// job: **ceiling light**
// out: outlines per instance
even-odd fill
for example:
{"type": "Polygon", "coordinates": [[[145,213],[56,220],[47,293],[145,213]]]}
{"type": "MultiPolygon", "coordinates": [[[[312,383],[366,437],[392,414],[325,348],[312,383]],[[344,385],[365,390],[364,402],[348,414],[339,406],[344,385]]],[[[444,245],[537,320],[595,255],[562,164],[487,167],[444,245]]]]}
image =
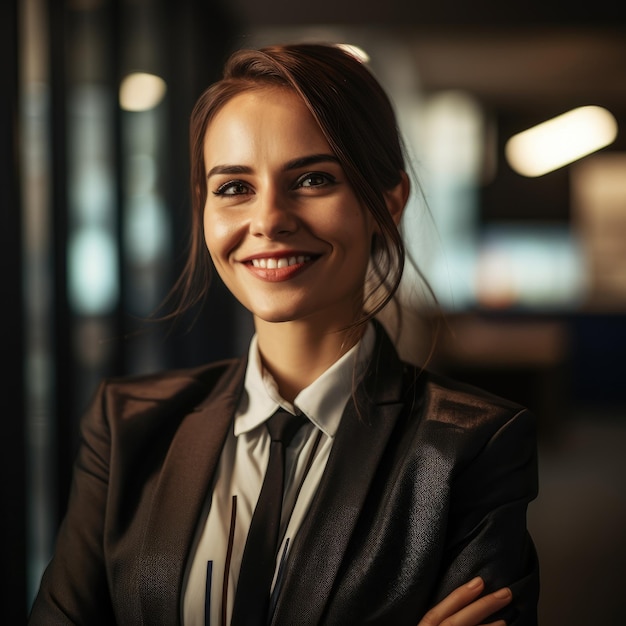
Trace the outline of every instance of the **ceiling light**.
{"type": "Polygon", "coordinates": [[[505,147],[505,155],[511,167],[518,173],[528,177],[537,177],[557,169],[596,151],[612,143],[617,136],[617,122],[610,112],[600,106],[584,106],[572,110],[524,131],[510,138],[505,147]]]}
{"type": "Polygon", "coordinates": [[[119,93],[119,100],[121,108],[128,111],[145,111],[156,107],[164,97],[166,90],[166,84],[164,80],[158,76],[146,73],[134,73],[126,76],[121,83],[119,93]]]}

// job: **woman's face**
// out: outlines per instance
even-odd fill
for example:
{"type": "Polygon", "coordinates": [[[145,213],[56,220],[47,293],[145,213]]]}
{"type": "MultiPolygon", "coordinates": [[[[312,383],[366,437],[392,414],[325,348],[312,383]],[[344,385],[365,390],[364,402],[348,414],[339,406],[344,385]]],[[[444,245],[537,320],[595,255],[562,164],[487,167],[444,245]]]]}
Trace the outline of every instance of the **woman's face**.
{"type": "Polygon", "coordinates": [[[364,282],[375,224],[372,214],[362,207],[317,123],[298,96],[290,90],[276,87],[265,87],[237,95],[218,112],[206,131],[204,153],[207,182],[207,197],[204,210],[205,241],[220,277],[239,301],[252,312],[257,321],[274,322],[303,321],[330,329],[342,328],[354,321],[361,313],[364,282]]]}

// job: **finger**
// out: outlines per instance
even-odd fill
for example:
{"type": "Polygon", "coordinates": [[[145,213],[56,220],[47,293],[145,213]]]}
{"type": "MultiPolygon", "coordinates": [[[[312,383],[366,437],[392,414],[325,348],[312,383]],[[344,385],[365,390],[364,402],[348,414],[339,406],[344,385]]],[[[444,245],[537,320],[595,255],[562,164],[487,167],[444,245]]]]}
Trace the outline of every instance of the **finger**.
{"type": "Polygon", "coordinates": [[[484,582],[481,577],[476,577],[468,583],[457,588],[436,605],[427,612],[417,626],[439,626],[444,619],[456,613],[477,598],[484,588],[484,582]]]}
{"type": "Polygon", "coordinates": [[[475,626],[478,624],[482,624],[485,619],[511,602],[512,598],[512,591],[508,588],[502,588],[502,589],[477,599],[446,619],[440,626],[475,626]]]}

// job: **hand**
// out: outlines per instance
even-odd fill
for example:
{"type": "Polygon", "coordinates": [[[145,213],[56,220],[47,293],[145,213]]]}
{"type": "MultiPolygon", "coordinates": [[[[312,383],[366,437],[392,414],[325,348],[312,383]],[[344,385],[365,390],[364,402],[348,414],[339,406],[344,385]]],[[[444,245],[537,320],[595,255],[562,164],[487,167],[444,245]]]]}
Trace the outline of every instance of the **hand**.
{"type": "Polygon", "coordinates": [[[511,589],[505,587],[483,597],[478,597],[484,589],[484,581],[478,577],[468,583],[456,589],[440,602],[428,611],[417,626],[507,626],[503,620],[489,623],[483,621],[496,611],[507,605],[512,599],[511,589]]]}

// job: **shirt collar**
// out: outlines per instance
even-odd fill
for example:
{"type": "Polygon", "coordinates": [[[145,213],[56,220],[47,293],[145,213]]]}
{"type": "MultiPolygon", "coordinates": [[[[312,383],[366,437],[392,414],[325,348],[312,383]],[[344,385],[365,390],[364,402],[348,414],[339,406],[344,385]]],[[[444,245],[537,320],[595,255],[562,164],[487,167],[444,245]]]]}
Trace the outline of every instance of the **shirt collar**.
{"type": "Polygon", "coordinates": [[[339,425],[344,408],[352,393],[354,382],[358,378],[369,361],[375,341],[375,332],[371,322],[360,341],[296,396],[293,405],[280,396],[276,383],[269,373],[263,370],[258,349],[258,343],[256,333],[250,342],[244,389],[234,425],[234,435],[251,431],[265,421],[280,407],[294,413],[301,412],[329,437],[333,438],[339,425]]]}

